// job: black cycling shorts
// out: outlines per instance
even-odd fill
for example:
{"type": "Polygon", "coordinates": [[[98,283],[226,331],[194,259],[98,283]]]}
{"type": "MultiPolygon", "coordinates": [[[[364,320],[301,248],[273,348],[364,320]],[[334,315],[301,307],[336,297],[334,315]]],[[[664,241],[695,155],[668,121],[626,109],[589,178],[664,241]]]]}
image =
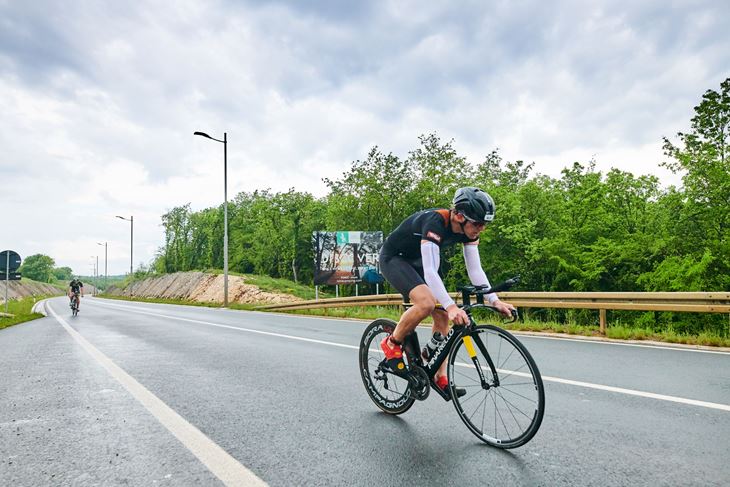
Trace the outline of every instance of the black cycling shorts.
{"type": "Polygon", "coordinates": [[[425,284],[423,268],[420,259],[409,260],[399,255],[391,255],[381,252],[380,257],[380,270],[387,281],[403,295],[405,301],[408,302],[410,291],[419,285],[425,284]]]}

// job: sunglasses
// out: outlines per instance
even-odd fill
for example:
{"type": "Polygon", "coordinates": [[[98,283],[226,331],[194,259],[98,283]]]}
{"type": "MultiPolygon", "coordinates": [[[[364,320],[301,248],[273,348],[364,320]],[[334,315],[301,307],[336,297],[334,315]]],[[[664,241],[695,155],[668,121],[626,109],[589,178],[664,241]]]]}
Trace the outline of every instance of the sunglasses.
{"type": "Polygon", "coordinates": [[[466,215],[462,213],[462,215],[465,219],[467,221],[471,223],[475,226],[480,226],[482,227],[486,226],[488,222],[484,221],[480,221],[472,219],[466,215]]]}

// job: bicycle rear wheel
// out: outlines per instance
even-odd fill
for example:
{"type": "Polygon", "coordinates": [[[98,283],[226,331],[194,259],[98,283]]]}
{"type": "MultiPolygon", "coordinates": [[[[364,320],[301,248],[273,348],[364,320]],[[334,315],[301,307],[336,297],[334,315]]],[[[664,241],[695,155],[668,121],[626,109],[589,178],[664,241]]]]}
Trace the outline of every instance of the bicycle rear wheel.
{"type": "Polygon", "coordinates": [[[366,328],[361,339],[359,353],[359,361],[361,376],[367,392],[372,401],[384,412],[395,415],[401,414],[408,410],[413,404],[415,399],[411,393],[407,380],[390,373],[383,372],[380,366],[385,357],[379,346],[384,337],[391,334],[395,328],[396,323],[387,319],[377,319],[366,328]]]}
{"type": "Polygon", "coordinates": [[[481,440],[495,447],[506,449],[522,446],[538,432],[544,413],[544,388],[540,373],[533,359],[525,347],[510,333],[498,327],[490,325],[478,325],[470,332],[466,332],[455,344],[450,355],[448,365],[448,376],[454,405],[460,417],[470,430],[481,440]],[[454,392],[457,387],[465,389],[468,393],[460,398],[454,392]]]}

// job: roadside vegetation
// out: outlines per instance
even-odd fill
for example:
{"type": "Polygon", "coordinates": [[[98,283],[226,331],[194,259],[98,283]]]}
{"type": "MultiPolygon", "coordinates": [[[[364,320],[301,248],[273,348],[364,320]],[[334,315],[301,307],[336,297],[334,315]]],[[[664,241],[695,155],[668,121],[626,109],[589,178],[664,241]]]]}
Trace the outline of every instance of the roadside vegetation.
{"type": "MultiPolygon", "coordinates": [[[[650,327],[633,326],[608,322],[605,337],[613,339],[630,340],[645,340],[672,343],[721,347],[730,347],[730,337],[706,332],[696,335],[678,332],[671,328],[654,329],[650,327]]],[[[575,322],[560,323],[532,318],[528,313],[517,322],[506,325],[502,323],[502,318],[488,311],[475,311],[475,320],[481,324],[494,324],[511,331],[545,332],[594,337],[602,337],[598,325],[588,325],[575,322]]],[[[372,320],[378,318],[387,318],[397,321],[402,311],[395,307],[353,307],[351,308],[329,308],[314,310],[302,310],[290,311],[285,313],[319,316],[337,317],[351,319],[372,320]]],[[[431,319],[429,318],[422,323],[430,325],[431,319]]]]}
{"type": "MultiPolygon", "coordinates": [[[[374,146],[362,160],[355,160],[346,172],[324,180],[330,192],[321,199],[301,191],[239,193],[229,204],[229,264],[232,271],[312,283],[314,258],[311,241],[313,231],[357,230],[391,232],[406,216],[425,207],[448,207],[455,188],[468,185],[483,187],[497,202],[497,219],[482,235],[480,246],[481,259],[492,282],[498,282],[519,273],[523,278],[519,290],[544,291],[720,291],[730,289],[730,200],[726,197],[730,181],[730,132],[727,128],[730,117],[730,77],[716,89],[710,89],[701,96],[687,130],[664,138],[665,167],[683,176],[681,187],[663,187],[658,178],[614,169],[605,172],[597,171],[592,161],[568,162],[559,178],[538,174],[534,162],[505,161],[496,149],[474,164],[456,152],[453,141],[443,141],[435,134],[421,135],[418,145],[403,158],[374,146]]],[[[165,242],[147,272],[163,273],[223,267],[223,206],[194,211],[185,203],[162,215],[165,242]]],[[[706,334],[728,337],[728,316],[715,314],[695,314],[631,315],[639,328],[688,335],[706,334]]],[[[452,247],[442,258],[446,287],[452,289],[467,281],[461,250],[452,247]]],[[[591,315],[557,310],[539,318],[549,323],[592,322],[591,315]]],[[[340,295],[353,294],[352,286],[341,286],[340,295]]],[[[387,287],[380,292],[393,292],[387,287]]]]}
{"type": "MultiPolygon", "coordinates": [[[[482,262],[493,283],[520,274],[523,279],[517,291],[580,291],[615,292],[670,291],[727,291],[730,287],[730,131],[730,77],[701,96],[685,131],[662,138],[666,167],[683,178],[681,186],[664,187],[656,176],[637,175],[621,170],[598,171],[592,161],[568,162],[558,178],[537,173],[534,162],[505,161],[496,149],[479,161],[469,161],[454,148],[454,141],[442,141],[436,133],[421,135],[415,148],[402,157],[375,146],[342,174],[323,179],[329,193],[321,198],[300,191],[239,193],[229,203],[229,269],[272,291],[281,284],[254,276],[266,276],[307,284],[304,290],[281,290],[305,299],[313,298],[313,232],[348,230],[391,232],[405,217],[422,208],[449,207],[455,188],[471,185],[486,189],[496,200],[496,219],[483,234],[479,246],[482,262]]],[[[165,239],[154,261],[134,273],[141,276],[223,267],[223,206],[194,211],[183,202],[160,217],[165,239]]],[[[686,342],[726,343],[730,336],[730,322],[727,314],[614,312],[609,320],[609,336],[686,342]]],[[[593,335],[599,323],[595,312],[589,310],[549,310],[529,315],[524,327],[593,335]]],[[[450,248],[442,258],[444,278],[448,290],[468,281],[460,248],[450,248]]],[[[340,296],[354,295],[353,286],[340,286],[340,296]]],[[[394,292],[386,285],[380,292],[394,292]]],[[[361,287],[360,294],[372,292],[361,287]]]]}
{"type": "MultiPolygon", "coordinates": [[[[179,299],[141,297],[137,296],[133,297],[125,296],[116,296],[103,294],[98,296],[105,299],[125,301],[180,305],[205,307],[216,308],[220,308],[223,304],[214,302],[204,302],[179,299]]],[[[229,309],[251,310],[255,309],[257,305],[236,303],[229,303],[229,309]]]]}
{"type": "MultiPolygon", "coordinates": [[[[32,313],[32,308],[35,303],[50,296],[35,296],[17,300],[9,300],[8,305],[8,313],[14,316],[9,317],[0,315],[0,329],[28,321],[43,317],[43,315],[39,313],[32,313]]],[[[5,305],[3,302],[0,306],[0,312],[5,312],[5,305]]]]}
{"type": "MultiPolygon", "coordinates": [[[[730,347],[730,336],[707,332],[695,335],[677,330],[670,326],[662,325],[655,327],[648,325],[627,324],[626,318],[619,313],[613,320],[609,320],[606,332],[606,338],[629,340],[644,340],[695,345],[730,347]]],[[[543,332],[585,336],[601,337],[598,324],[579,320],[577,315],[583,316],[587,313],[574,313],[565,323],[539,317],[544,313],[534,310],[521,310],[523,314],[520,321],[507,325],[502,324],[502,318],[489,311],[475,310],[474,315],[478,323],[492,323],[513,331],[543,332]]],[[[311,310],[280,311],[289,314],[293,314],[363,320],[372,320],[378,318],[387,318],[397,321],[403,311],[398,307],[388,306],[366,307],[326,308],[311,310]]],[[[138,297],[133,298],[107,295],[101,295],[105,298],[129,301],[221,308],[221,303],[209,302],[197,302],[188,300],[138,297]]],[[[286,292],[301,286],[284,279],[264,279],[270,285],[266,290],[272,292],[286,292]]],[[[229,303],[229,309],[256,310],[258,305],[249,304],[229,303]]],[[[309,288],[308,292],[301,292],[300,299],[314,299],[313,290],[309,288]]],[[[428,318],[422,323],[430,324],[432,319],[428,318]]],[[[628,322],[634,323],[642,321],[629,319],[628,322]]],[[[319,295],[321,298],[332,297],[319,295]]]]}

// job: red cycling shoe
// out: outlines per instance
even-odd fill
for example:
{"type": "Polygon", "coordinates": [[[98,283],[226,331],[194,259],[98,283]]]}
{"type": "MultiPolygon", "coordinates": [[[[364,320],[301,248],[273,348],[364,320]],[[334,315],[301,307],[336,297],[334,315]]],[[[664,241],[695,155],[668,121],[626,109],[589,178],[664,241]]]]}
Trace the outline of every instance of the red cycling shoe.
{"type": "Polygon", "coordinates": [[[380,345],[383,352],[387,360],[398,359],[402,358],[403,355],[402,346],[393,342],[390,340],[391,336],[389,335],[382,340],[380,345]]]}
{"type": "Polygon", "coordinates": [[[391,336],[387,336],[381,341],[380,346],[385,356],[386,365],[393,371],[397,373],[401,372],[405,372],[405,363],[403,360],[403,353],[402,346],[390,340],[391,336]]]}
{"type": "MultiPolygon", "coordinates": [[[[436,385],[443,391],[449,394],[450,392],[448,388],[448,379],[445,375],[439,377],[436,381],[436,385]]],[[[456,389],[457,397],[461,397],[466,395],[466,389],[457,387],[456,389]]]]}

